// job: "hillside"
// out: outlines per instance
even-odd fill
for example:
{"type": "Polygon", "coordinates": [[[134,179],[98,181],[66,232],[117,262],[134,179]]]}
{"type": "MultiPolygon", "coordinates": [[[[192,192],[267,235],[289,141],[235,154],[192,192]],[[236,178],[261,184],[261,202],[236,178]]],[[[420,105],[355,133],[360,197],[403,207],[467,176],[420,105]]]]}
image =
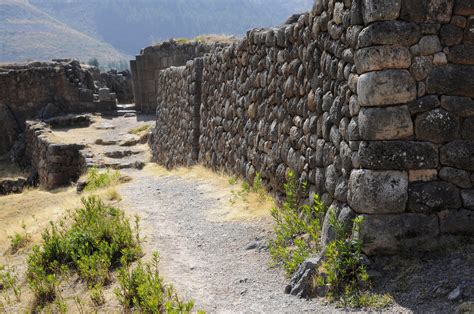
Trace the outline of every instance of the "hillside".
{"type": "Polygon", "coordinates": [[[55,58],[77,58],[83,61],[95,57],[102,61],[116,61],[126,59],[126,55],[118,51],[110,45],[102,42],[92,37],[74,29],[59,21],[50,15],[25,1],[0,0],[0,61],[49,60],[55,58]]]}
{"type": "Polygon", "coordinates": [[[187,37],[188,38],[203,34],[230,34],[239,36],[244,34],[248,29],[255,27],[266,27],[281,24],[291,14],[309,10],[314,0],[163,0],[30,0],[31,3],[67,24],[80,31],[109,43],[118,49],[132,55],[137,54],[140,49],[154,42],[171,38],[187,37]]]}

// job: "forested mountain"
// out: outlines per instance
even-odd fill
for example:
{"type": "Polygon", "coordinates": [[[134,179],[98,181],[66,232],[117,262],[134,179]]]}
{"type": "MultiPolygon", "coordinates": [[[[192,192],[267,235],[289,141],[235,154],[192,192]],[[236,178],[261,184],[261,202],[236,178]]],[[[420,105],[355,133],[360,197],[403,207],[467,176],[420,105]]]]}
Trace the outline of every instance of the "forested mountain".
{"type": "MultiPolygon", "coordinates": [[[[87,38],[93,38],[111,45],[125,55],[136,55],[140,49],[155,42],[172,38],[190,38],[203,34],[224,34],[241,36],[249,29],[256,27],[267,27],[283,23],[290,14],[309,10],[314,0],[22,0],[18,0],[14,2],[24,2],[22,6],[29,6],[62,23],[65,29],[73,29],[87,38]]],[[[16,30],[16,24],[6,24],[0,21],[0,34],[10,33],[8,39],[13,40],[19,51],[25,51],[25,55],[33,56],[37,53],[31,49],[31,45],[22,46],[19,36],[25,36],[22,32],[16,30]]],[[[75,47],[73,38],[66,40],[65,35],[57,34],[56,38],[60,40],[65,39],[64,50],[75,47]]],[[[16,18],[16,12],[11,10],[6,11],[2,7],[1,18],[16,18]]],[[[52,49],[56,53],[62,52],[57,57],[66,57],[67,51],[52,49]]],[[[2,49],[1,58],[16,56],[11,54],[5,55],[2,49]]],[[[38,50],[38,58],[43,56],[42,50],[38,50]]],[[[0,5],[4,2],[12,2],[12,0],[0,0],[0,5]]],[[[97,53],[97,59],[102,60],[102,56],[97,53]]],[[[48,46],[58,46],[55,42],[48,46]]],[[[32,37],[37,36],[33,33],[28,35],[32,37]]],[[[45,42],[50,40],[50,35],[45,42]]],[[[89,46],[80,44],[85,47],[89,46]]]]}

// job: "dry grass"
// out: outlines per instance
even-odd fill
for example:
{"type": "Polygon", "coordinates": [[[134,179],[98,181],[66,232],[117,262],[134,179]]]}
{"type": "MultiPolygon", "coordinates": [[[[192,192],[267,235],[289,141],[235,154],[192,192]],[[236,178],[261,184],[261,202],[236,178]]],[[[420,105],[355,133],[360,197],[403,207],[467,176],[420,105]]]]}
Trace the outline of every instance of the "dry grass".
{"type": "Polygon", "coordinates": [[[225,221],[246,220],[262,218],[271,216],[271,210],[275,205],[274,201],[268,195],[264,198],[257,193],[251,191],[247,193],[242,197],[235,199],[235,193],[240,190],[243,182],[239,179],[235,180],[235,184],[231,184],[231,177],[223,173],[217,173],[200,165],[188,168],[178,168],[174,170],[170,170],[155,164],[149,164],[142,170],[147,173],[159,176],[177,176],[202,182],[197,188],[212,191],[212,195],[217,199],[224,200],[218,208],[212,208],[208,210],[208,216],[211,221],[225,221]]]}

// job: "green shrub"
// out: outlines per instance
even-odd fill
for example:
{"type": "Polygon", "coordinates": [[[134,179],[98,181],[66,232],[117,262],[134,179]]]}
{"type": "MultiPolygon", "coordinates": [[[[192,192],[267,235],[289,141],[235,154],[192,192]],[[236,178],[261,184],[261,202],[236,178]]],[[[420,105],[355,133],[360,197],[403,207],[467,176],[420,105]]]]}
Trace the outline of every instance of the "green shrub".
{"type": "Polygon", "coordinates": [[[120,267],[123,261],[130,262],[135,260],[142,254],[139,242],[138,229],[133,230],[123,211],[112,207],[106,207],[98,197],[93,196],[81,199],[83,206],[70,213],[71,226],[67,226],[64,221],[56,225],[51,222],[51,227],[44,232],[42,236],[43,242],[41,246],[35,246],[28,258],[27,278],[30,286],[40,303],[51,302],[55,297],[55,288],[58,276],[68,271],[75,271],[91,287],[97,284],[103,285],[109,281],[109,271],[115,267],[120,267]]]}
{"type": "Polygon", "coordinates": [[[100,306],[104,304],[105,304],[105,298],[103,294],[103,289],[102,285],[96,285],[90,290],[90,294],[91,300],[95,306],[100,306]]]}
{"type": "Polygon", "coordinates": [[[84,190],[88,192],[94,191],[98,189],[107,187],[120,182],[121,175],[119,171],[112,171],[108,169],[102,172],[98,169],[94,167],[89,169],[87,173],[87,184],[84,190]]]}
{"type": "Polygon", "coordinates": [[[288,174],[288,181],[284,186],[286,197],[285,201],[281,207],[276,207],[272,209],[272,213],[275,223],[274,229],[276,238],[270,242],[269,248],[272,259],[276,265],[281,265],[285,271],[289,276],[293,274],[297,267],[309,256],[318,252],[320,248],[320,236],[326,208],[317,195],[314,196],[314,206],[305,205],[300,202],[300,196],[305,187],[300,187],[297,181],[295,173],[291,171],[288,174]]]}
{"type": "Polygon", "coordinates": [[[147,132],[151,129],[152,126],[149,124],[144,124],[146,125],[139,126],[135,128],[129,130],[128,134],[140,135],[147,132]]]}
{"type": "Polygon", "coordinates": [[[159,257],[158,253],[154,253],[151,263],[145,264],[140,263],[132,270],[127,262],[126,265],[120,269],[118,275],[119,287],[114,291],[120,302],[126,308],[134,308],[140,312],[147,313],[190,313],[194,305],[193,301],[184,302],[180,300],[172,286],[165,285],[158,272],[159,257]]]}

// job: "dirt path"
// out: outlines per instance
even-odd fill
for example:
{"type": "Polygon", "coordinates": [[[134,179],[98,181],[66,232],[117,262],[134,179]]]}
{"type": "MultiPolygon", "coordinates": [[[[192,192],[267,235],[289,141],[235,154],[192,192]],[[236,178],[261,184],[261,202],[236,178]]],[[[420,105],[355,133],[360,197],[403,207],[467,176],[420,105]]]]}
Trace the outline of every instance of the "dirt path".
{"type": "Polygon", "coordinates": [[[269,267],[270,261],[268,252],[264,247],[272,229],[269,214],[251,219],[228,219],[230,211],[229,206],[230,190],[208,178],[201,179],[187,175],[154,175],[144,171],[131,173],[135,180],[119,189],[126,208],[133,208],[142,218],[143,231],[148,237],[145,244],[145,252],[159,251],[162,261],[161,265],[163,274],[167,281],[173,283],[182,295],[195,300],[197,308],[212,313],[234,313],[238,312],[293,313],[326,311],[332,310],[315,301],[307,301],[288,296],[283,293],[286,281],[281,271],[269,267]]]}

